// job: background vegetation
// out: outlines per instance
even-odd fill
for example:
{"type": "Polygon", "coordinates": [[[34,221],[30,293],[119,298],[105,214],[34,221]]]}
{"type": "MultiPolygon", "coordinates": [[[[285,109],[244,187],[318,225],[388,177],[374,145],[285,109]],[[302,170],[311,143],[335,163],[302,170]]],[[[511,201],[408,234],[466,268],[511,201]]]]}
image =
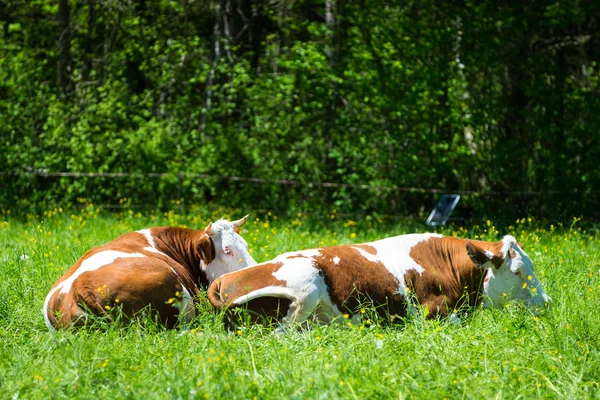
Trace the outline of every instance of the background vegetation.
{"type": "MultiPolygon", "coordinates": [[[[585,231],[574,221],[572,226],[540,228],[529,218],[514,222],[506,229],[520,240],[536,265],[536,274],[555,301],[543,315],[535,316],[512,305],[503,310],[477,310],[458,325],[443,321],[428,321],[416,316],[404,325],[386,326],[364,319],[362,324],[317,327],[280,336],[258,326],[229,333],[224,330],[221,317],[212,312],[205,298],[199,299],[200,316],[188,330],[163,331],[150,324],[123,329],[115,327],[49,334],[40,311],[45,297],[54,281],[89,248],[106,242],[123,233],[155,225],[181,225],[199,228],[225,213],[220,210],[198,210],[196,217],[169,212],[138,215],[129,211],[109,215],[89,205],[73,215],[57,209],[23,221],[0,213],[0,244],[0,285],[0,398],[87,398],[201,399],[208,398],[260,399],[415,398],[598,398],[600,391],[599,309],[595,305],[600,304],[600,242],[597,230],[585,231]]],[[[326,223],[302,214],[284,220],[268,214],[245,223],[242,232],[258,262],[285,251],[316,246],[366,241],[402,233],[423,231],[422,225],[389,225],[375,219],[355,221],[336,218],[326,223]]],[[[444,233],[497,241],[501,236],[492,221],[469,229],[456,226],[444,233]]]]}
{"type": "Polygon", "coordinates": [[[274,210],[333,208],[346,212],[413,213],[433,206],[434,194],[352,187],[312,187],[311,181],[390,187],[436,188],[465,194],[461,207],[465,215],[492,215],[513,220],[515,216],[534,215],[558,219],[578,214],[598,218],[598,184],[600,180],[600,71],[599,2],[577,0],[518,2],[474,1],[222,0],[102,0],[1,0],[0,5],[0,173],[2,207],[24,211],[73,204],[82,196],[99,204],[117,204],[126,197],[132,205],[163,206],[182,197],[187,204],[209,202],[274,210]],[[162,173],[166,176],[86,177],[45,177],[30,174],[43,172],[162,173]],[[302,184],[248,183],[219,179],[214,175],[296,180],[302,184]],[[206,176],[177,178],[179,171],[206,176]]]}

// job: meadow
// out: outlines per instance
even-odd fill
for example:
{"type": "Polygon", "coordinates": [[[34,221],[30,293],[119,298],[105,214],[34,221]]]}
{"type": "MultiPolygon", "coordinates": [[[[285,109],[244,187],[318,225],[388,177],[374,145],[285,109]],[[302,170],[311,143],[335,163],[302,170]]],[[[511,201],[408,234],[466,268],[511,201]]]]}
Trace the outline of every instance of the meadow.
{"type": "MultiPolygon", "coordinates": [[[[0,399],[85,398],[203,399],[208,398],[255,399],[281,398],[298,399],[377,398],[422,399],[558,398],[575,399],[600,397],[600,233],[597,227],[576,219],[557,226],[522,218],[499,229],[492,221],[466,227],[454,225],[436,231],[455,236],[497,240],[509,232],[521,242],[535,264],[536,274],[554,301],[541,315],[534,315],[512,303],[502,310],[476,309],[458,325],[442,320],[425,320],[421,314],[397,325],[385,325],[365,318],[361,325],[311,326],[303,331],[274,335],[272,329],[256,326],[229,332],[223,328],[222,317],[212,311],[204,298],[198,300],[200,315],[188,329],[167,331],[149,324],[49,333],[41,314],[44,298],[56,279],[89,248],[105,243],[126,232],[150,226],[171,225],[203,229],[211,219],[242,217],[242,212],[200,209],[182,214],[126,210],[111,214],[89,205],[71,213],[56,208],[41,215],[14,217],[7,211],[0,212],[0,399]]],[[[413,221],[384,221],[373,216],[353,221],[333,212],[320,218],[300,213],[283,218],[269,213],[253,214],[242,230],[258,263],[288,250],[373,240],[398,234],[428,231],[427,227],[413,221]]]]}

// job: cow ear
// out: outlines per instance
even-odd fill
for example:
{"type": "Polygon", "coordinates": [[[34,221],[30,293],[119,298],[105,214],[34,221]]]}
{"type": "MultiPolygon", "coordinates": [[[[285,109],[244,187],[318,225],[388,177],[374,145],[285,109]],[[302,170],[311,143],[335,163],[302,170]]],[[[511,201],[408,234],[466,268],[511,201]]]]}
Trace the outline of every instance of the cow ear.
{"type": "Polygon", "coordinates": [[[204,230],[206,234],[206,235],[210,236],[214,236],[214,233],[212,227],[212,222],[210,222],[204,230]]]}
{"type": "Polygon", "coordinates": [[[211,263],[216,257],[216,253],[214,244],[212,240],[209,236],[204,236],[200,241],[199,247],[198,251],[203,262],[207,265],[211,263]]]}
{"type": "Polygon", "coordinates": [[[524,250],[523,247],[522,243],[521,242],[517,242],[517,244],[519,247],[520,248],[524,250]]]}
{"type": "Polygon", "coordinates": [[[492,251],[482,249],[482,248],[470,242],[466,242],[466,247],[467,253],[473,262],[480,267],[484,267],[490,261],[494,267],[498,268],[503,264],[504,258],[500,254],[491,252],[492,251]]]}

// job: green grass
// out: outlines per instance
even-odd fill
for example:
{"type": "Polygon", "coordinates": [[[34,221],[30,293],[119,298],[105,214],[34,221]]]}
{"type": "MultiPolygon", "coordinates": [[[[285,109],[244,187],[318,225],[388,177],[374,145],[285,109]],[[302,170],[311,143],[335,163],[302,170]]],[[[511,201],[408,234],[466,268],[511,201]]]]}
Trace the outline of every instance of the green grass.
{"type": "MultiPolygon", "coordinates": [[[[600,397],[600,235],[597,230],[585,231],[576,223],[565,227],[542,227],[524,219],[504,229],[502,233],[512,233],[522,243],[536,265],[536,274],[555,301],[545,313],[536,317],[514,306],[501,310],[476,310],[459,325],[414,317],[404,325],[386,326],[325,326],[279,336],[259,326],[231,333],[224,331],[221,318],[210,310],[206,300],[199,299],[200,316],[188,330],[163,331],[151,325],[49,334],[40,311],[46,294],[56,279],[88,249],[130,231],[156,225],[182,225],[202,229],[210,219],[224,215],[220,210],[199,212],[196,216],[180,216],[174,213],[141,215],[130,212],[108,215],[89,207],[72,215],[55,210],[38,217],[14,218],[6,213],[0,214],[0,398],[183,398],[363,398],[558,398],[575,399],[600,397]]],[[[427,230],[423,225],[381,222],[373,218],[356,223],[331,214],[320,220],[302,215],[283,219],[268,214],[246,224],[242,233],[250,244],[254,258],[260,262],[289,250],[378,239],[393,235],[427,230]]],[[[496,240],[502,236],[492,223],[467,228],[456,227],[443,229],[442,233],[496,240]]]]}

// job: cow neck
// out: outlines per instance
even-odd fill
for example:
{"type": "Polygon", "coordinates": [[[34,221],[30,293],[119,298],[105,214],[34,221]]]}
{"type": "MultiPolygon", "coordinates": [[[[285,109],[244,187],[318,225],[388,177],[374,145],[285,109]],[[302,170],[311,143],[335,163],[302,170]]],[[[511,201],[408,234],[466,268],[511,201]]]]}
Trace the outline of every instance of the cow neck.
{"type": "Polygon", "coordinates": [[[205,235],[204,231],[195,230],[186,228],[170,227],[159,229],[155,239],[156,248],[185,267],[192,276],[195,283],[204,288],[208,287],[208,280],[205,272],[200,268],[201,262],[201,257],[199,249],[201,240],[205,235]]]}
{"type": "MultiPolygon", "coordinates": [[[[486,271],[473,263],[466,251],[466,241],[462,239],[445,237],[441,238],[431,238],[426,242],[418,244],[411,249],[410,255],[417,264],[427,266],[423,274],[409,273],[409,280],[413,280],[417,296],[423,300],[435,294],[430,293],[432,287],[439,288],[445,297],[448,307],[453,308],[461,306],[465,300],[464,294],[468,292],[468,301],[471,306],[481,303],[484,278],[486,271]]],[[[476,242],[480,247],[482,242],[476,242]]]]}
{"type": "MultiPolygon", "coordinates": [[[[482,302],[483,298],[484,281],[488,273],[488,269],[475,264],[466,251],[466,246],[467,240],[461,239],[455,239],[460,241],[459,245],[446,246],[447,250],[452,261],[450,264],[454,273],[455,284],[454,288],[456,299],[457,307],[464,303],[464,297],[465,289],[469,296],[469,303],[471,306],[478,305],[482,302]]],[[[473,240],[468,240],[485,250],[492,251],[495,243],[473,240]]]]}

